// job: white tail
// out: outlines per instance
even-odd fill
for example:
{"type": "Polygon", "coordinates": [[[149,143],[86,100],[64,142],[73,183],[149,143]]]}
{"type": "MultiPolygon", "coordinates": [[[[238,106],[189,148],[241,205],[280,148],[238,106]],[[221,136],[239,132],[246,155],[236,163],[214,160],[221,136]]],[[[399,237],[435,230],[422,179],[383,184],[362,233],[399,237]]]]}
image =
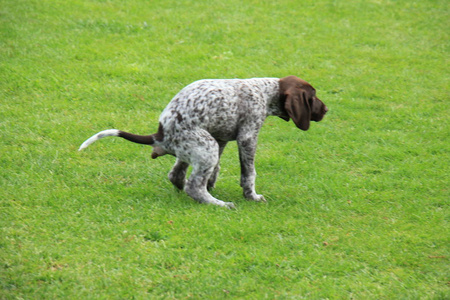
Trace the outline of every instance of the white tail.
{"type": "Polygon", "coordinates": [[[100,132],[94,135],[88,139],[84,142],[82,144],[78,150],[79,151],[80,151],[88,147],[89,145],[102,138],[112,136],[119,136],[120,131],[116,129],[109,129],[100,132]]]}

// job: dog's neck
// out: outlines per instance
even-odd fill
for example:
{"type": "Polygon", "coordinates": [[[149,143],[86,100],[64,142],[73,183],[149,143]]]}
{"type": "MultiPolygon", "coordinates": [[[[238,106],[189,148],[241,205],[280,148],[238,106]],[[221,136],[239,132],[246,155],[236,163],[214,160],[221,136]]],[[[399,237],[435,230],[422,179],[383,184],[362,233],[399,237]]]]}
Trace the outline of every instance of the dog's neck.
{"type": "Polygon", "coordinates": [[[268,92],[269,97],[267,99],[266,112],[267,110],[267,116],[277,116],[284,119],[289,119],[287,115],[285,108],[284,110],[285,96],[280,94],[280,88],[279,79],[276,79],[276,84],[273,85],[273,89],[269,94],[268,92]]]}

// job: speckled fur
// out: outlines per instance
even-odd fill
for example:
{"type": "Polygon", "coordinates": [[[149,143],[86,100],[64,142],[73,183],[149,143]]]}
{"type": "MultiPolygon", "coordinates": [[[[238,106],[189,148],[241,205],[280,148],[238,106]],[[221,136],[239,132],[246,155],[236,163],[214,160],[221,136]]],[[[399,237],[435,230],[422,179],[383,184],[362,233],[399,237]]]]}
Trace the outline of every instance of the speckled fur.
{"type": "Polygon", "coordinates": [[[279,107],[279,78],[256,78],[254,79],[202,80],[194,82],[183,89],[175,96],[162,113],[159,120],[164,130],[164,141],[155,144],[178,158],[173,170],[169,173],[169,178],[176,187],[183,188],[192,197],[201,203],[211,203],[223,206],[233,207],[232,203],[223,202],[211,196],[207,190],[214,187],[219,171],[219,157],[228,141],[237,140],[239,145],[242,171],[242,177],[241,184],[244,190],[244,194],[249,200],[264,201],[262,196],[256,194],[254,184],[256,173],[254,169],[254,158],[258,133],[267,115],[281,115],[285,112],[279,107]],[[185,179],[186,169],[190,163],[193,168],[192,174],[185,185],[185,179]]]}
{"type": "Polygon", "coordinates": [[[282,78],[224,79],[209,79],[197,81],[185,87],[175,96],[162,113],[159,119],[160,126],[157,134],[146,136],[139,136],[120,131],[108,130],[101,132],[87,140],[79,150],[86,148],[90,143],[104,136],[119,136],[134,142],[148,144],[154,147],[153,158],[166,154],[170,154],[177,157],[176,163],[169,174],[170,181],[179,189],[184,189],[186,193],[199,202],[234,208],[234,204],[216,199],[207,191],[214,187],[219,171],[219,159],[228,141],[236,140],[238,144],[241,169],[241,185],[246,199],[257,201],[265,201],[264,197],[256,193],[255,188],[256,174],[254,164],[258,133],[268,115],[278,116],[286,120],[292,118],[298,127],[304,130],[309,129],[309,120],[320,121],[328,109],[315,95],[315,90],[306,82],[294,76],[282,78]],[[189,165],[193,168],[190,177],[186,181],[186,172],[189,165]]]}

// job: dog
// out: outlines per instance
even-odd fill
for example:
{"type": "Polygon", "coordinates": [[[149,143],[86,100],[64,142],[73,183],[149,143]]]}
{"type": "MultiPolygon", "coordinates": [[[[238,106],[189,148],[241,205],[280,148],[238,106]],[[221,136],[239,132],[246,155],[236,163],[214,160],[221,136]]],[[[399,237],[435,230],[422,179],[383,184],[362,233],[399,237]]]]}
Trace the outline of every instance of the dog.
{"type": "Polygon", "coordinates": [[[256,171],[254,165],[258,134],[267,116],[277,116],[287,121],[291,119],[298,128],[305,131],[310,128],[310,121],[321,121],[329,109],[316,95],[316,90],[307,82],[295,76],[281,78],[223,79],[207,79],[194,82],[182,89],[169,103],[160,116],[158,131],[153,135],[138,135],[115,129],[104,130],[87,139],[80,147],[80,151],[99,139],[111,136],[120,137],[132,142],[153,146],[152,159],[168,154],[176,156],[176,162],[169,174],[169,179],[176,188],[183,190],[191,197],[200,203],[211,204],[235,209],[235,204],[214,198],[209,192],[215,185],[220,168],[219,164],[220,156],[229,141],[237,140],[241,170],[241,185],[245,199],[256,201],[265,201],[264,197],[256,193],[255,188],[256,171]],[[186,172],[189,165],[193,166],[190,177],[186,181],[186,172]]]}

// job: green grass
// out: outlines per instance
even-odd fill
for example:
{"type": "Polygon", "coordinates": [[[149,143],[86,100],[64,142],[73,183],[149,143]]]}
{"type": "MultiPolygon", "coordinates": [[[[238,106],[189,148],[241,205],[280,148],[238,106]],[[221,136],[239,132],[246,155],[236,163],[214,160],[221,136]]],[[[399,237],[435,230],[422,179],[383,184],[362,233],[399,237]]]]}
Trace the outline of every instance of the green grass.
{"type": "Polygon", "coordinates": [[[449,299],[449,121],[449,2],[444,0],[258,1],[112,1],[0,0],[0,299],[152,299],[156,298],[325,299],[449,299]],[[142,134],[155,133],[159,114],[175,93],[190,82],[204,78],[282,77],[293,74],[301,77],[313,84],[330,111],[322,122],[313,124],[307,133],[275,117],[268,118],[260,134],[257,157],[257,191],[266,197],[268,204],[246,202],[239,187],[239,165],[234,142],[224,152],[220,177],[213,196],[237,204],[237,211],[197,204],[184,194],[175,191],[166,177],[174,160],[171,156],[150,159],[150,148],[115,139],[102,140],[84,152],[76,152],[81,142],[100,129],[116,128],[142,134]]]}

